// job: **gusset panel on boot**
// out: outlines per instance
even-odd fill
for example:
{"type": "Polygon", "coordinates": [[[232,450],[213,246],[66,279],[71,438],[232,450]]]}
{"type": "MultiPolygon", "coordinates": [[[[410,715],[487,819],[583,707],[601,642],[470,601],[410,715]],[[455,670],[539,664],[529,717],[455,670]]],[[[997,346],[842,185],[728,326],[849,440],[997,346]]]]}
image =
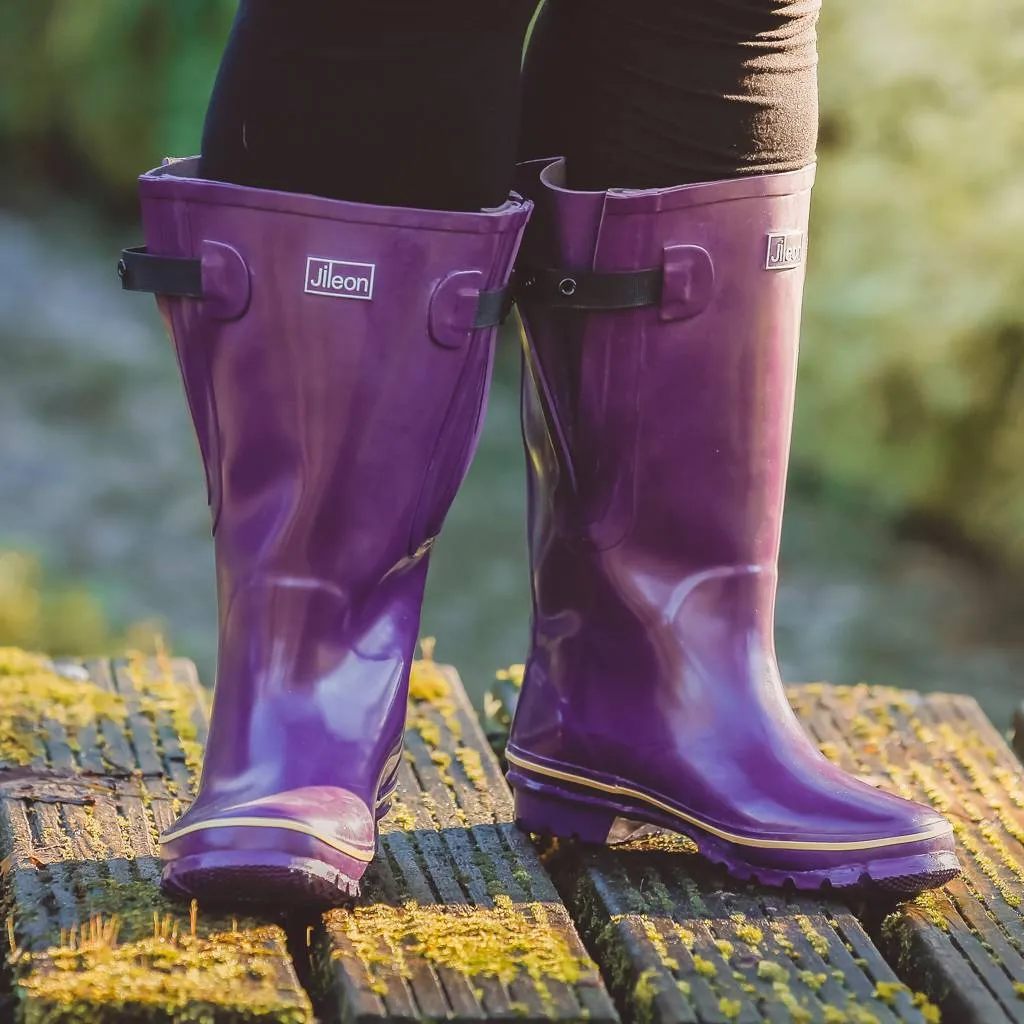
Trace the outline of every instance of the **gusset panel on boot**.
{"type": "Polygon", "coordinates": [[[866,785],[833,767],[806,737],[787,703],[778,674],[773,635],[777,564],[793,409],[812,170],[640,192],[577,193],[567,189],[561,160],[524,165],[520,188],[538,204],[521,256],[520,308],[524,325],[524,438],[527,444],[534,613],[532,644],[508,752],[521,823],[604,842],[618,815],[685,832],[737,875],[814,886],[872,881],[898,888],[935,884],[957,871],[950,827],[939,814],[866,785]]]}
{"type": "Polygon", "coordinates": [[[125,286],[157,292],[176,350],[210,488],[218,580],[220,644],[211,729],[198,799],[162,840],[166,885],[181,894],[336,901],[352,891],[373,854],[379,810],[387,808],[403,734],[408,683],[430,550],[475,449],[488,389],[496,326],[507,307],[506,285],[531,205],[515,197],[495,212],[455,213],[369,206],[197,180],[194,161],[180,161],[142,176],[141,191],[147,248],[123,254],[125,286]]]}

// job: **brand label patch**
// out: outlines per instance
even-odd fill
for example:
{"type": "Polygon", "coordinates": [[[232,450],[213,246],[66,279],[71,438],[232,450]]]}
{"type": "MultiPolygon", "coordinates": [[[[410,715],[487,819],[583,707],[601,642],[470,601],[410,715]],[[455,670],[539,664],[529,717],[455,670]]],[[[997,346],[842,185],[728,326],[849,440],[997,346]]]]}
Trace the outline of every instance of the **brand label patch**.
{"type": "Polygon", "coordinates": [[[777,270],[794,268],[800,266],[804,257],[804,231],[783,233],[769,233],[767,239],[767,248],[765,270],[777,270]]]}
{"type": "Polygon", "coordinates": [[[311,294],[370,301],[373,297],[376,265],[370,264],[320,258],[309,256],[306,263],[305,292],[311,294]]]}

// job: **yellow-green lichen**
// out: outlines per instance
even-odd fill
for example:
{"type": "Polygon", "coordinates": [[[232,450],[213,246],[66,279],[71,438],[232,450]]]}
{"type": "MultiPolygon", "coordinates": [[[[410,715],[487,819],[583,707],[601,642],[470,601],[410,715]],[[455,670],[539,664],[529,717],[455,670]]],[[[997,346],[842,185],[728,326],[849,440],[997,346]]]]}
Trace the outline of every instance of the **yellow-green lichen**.
{"type": "Polygon", "coordinates": [[[674,900],[663,880],[654,872],[646,873],[640,884],[649,907],[663,917],[670,917],[674,910],[674,900]]]}
{"type": "Polygon", "coordinates": [[[651,1010],[654,1000],[660,992],[659,973],[658,968],[647,968],[639,976],[633,988],[632,997],[633,1007],[638,1020],[645,1021],[650,1020],[652,1016],[651,1010]]]}
{"type": "Polygon", "coordinates": [[[738,1000],[729,999],[724,997],[719,1000],[719,1012],[728,1020],[732,1020],[738,1018],[744,1005],[738,1000]]]}
{"type": "Polygon", "coordinates": [[[415,826],[415,817],[412,811],[407,807],[396,797],[392,799],[391,807],[387,818],[388,824],[396,829],[404,831],[411,831],[415,826]]]}
{"type": "Polygon", "coordinates": [[[217,1016],[307,1024],[313,1020],[312,1010],[300,988],[284,993],[280,981],[289,959],[279,938],[273,950],[274,928],[200,936],[195,930],[181,935],[176,920],[158,919],[151,935],[128,943],[119,941],[119,918],[94,917],[85,928],[64,936],[62,945],[37,953],[16,952],[11,959],[17,974],[25,1024],[48,1024],[54,1022],[86,1024],[119,1007],[127,1019],[154,1014],[165,1020],[203,1024],[217,1016]]]}
{"type": "Polygon", "coordinates": [[[762,929],[754,925],[745,922],[737,925],[735,932],[738,938],[751,946],[758,946],[763,942],[764,936],[762,929]]]}
{"type": "Polygon", "coordinates": [[[437,748],[441,742],[441,735],[440,728],[437,723],[423,715],[415,712],[410,712],[407,723],[407,728],[418,732],[426,745],[431,748],[437,748]]]}
{"type": "Polygon", "coordinates": [[[857,1005],[852,1005],[848,1011],[848,1017],[851,1024],[880,1024],[878,1017],[865,1007],[857,1005]]]}
{"type": "Polygon", "coordinates": [[[702,957],[698,953],[693,956],[694,969],[701,975],[709,978],[713,977],[717,974],[717,970],[713,962],[702,957]]]}
{"type": "Polygon", "coordinates": [[[640,919],[640,924],[660,963],[670,971],[679,971],[679,963],[675,956],[669,956],[669,947],[665,944],[665,940],[659,932],[653,921],[646,917],[640,919]]]}
{"type": "MultiPolygon", "coordinates": [[[[83,1024],[116,1015],[121,1019],[153,1018],[202,1024],[216,1017],[281,1021],[296,1024],[314,1019],[308,1000],[293,975],[282,931],[253,923],[242,930],[218,920],[201,918],[195,903],[187,916],[161,896],[155,884],[140,880],[127,882],[108,877],[97,879],[79,899],[84,923],[53,936],[51,947],[29,951],[16,948],[19,915],[30,912],[19,907],[9,919],[9,963],[26,1024],[83,1024]]],[[[6,745],[2,757],[19,764],[41,752],[38,723],[44,717],[61,723],[72,741],[79,730],[107,720],[122,728],[136,711],[154,719],[165,714],[182,735],[184,747],[197,733],[190,717],[194,696],[172,681],[169,659],[158,647],[158,659],[147,661],[139,654],[129,667],[139,695],[126,697],[108,692],[85,680],[63,678],[43,656],[0,648],[0,735],[6,745]],[[25,734],[9,728],[9,723],[28,719],[33,731],[25,734]]],[[[67,809],[83,843],[101,846],[102,833],[92,805],[67,809]]],[[[75,859],[67,832],[43,825],[41,842],[58,849],[65,860],[75,859]]],[[[121,814],[117,819],[128,857],[136,855],[129,820],[121,814]]]]}
{"type": "MultiPolygon", "coordinates": [[[[420,641],[421,658],[413,662],[410,672],[409,694],[410,708],[410,727],[415,728],[423,734],[424,723],[428,721],[427,714],[431,710],[440,716],[446,728],[456,740],[461,738],[462,727],[458,717],[450,682],[440,667],[434,660],[435,638],[424,638],[420,641]]],[[[430,746],[437,746],[440,741],[428,727],[431,737],[424,736],[424,741],[430,746]]]]}
{"type": "Polygon", "coordinates": [[[734,944],[726,940],[719,939],[715,941],[715,947],[727,962],[733,955],[734,951],[734,944]]]}
{"type": "Polygon", "coordinates": [[[780,1003],[787,1009],[794,1024],[806,1024],[813,1019],[812,1014],[803,1006],[799,1003],[786,982],[776,980],[772,985],[773,992],[780,1003]]]}
{"type": "Polygon", "coordinates": [[[789,974],[785,967],[772,961],[762,960],[758,963],[757,972],[757,976],[762,979],[770,981],[774,983],[784,983],[788,982],[789,974]]]}
{"type": "Polygon", "coordinates": [[[810,919],[804,915],[796,915],[795,920],[809,942],[813,950],[821,957],[826,958],[829,952],[829,945],[828,940],[815,929],[810,919]]]}
{"type": "Polygon", "coordinates": [[[533,880],[528,870],[525,867],[517,866],[512,869],[512,876],[524,893],[532,894],[533,888],[533,880]]]}
{"type": "Polygon", "coordinates": [[[106,718],[122,726],[128,715],[123,698],[84,680],[65,678],[56,672],[48,658],[13,648],[0,648],[0,764],[23,766],[45,756],[45,735],[41,723],[48,720],[63,726],[72,749],[78,749],[78,732],[106,718]]]}
{"type": "Polygon", "coordinates": [[[155,643],[155,654],[151,656],[139,651],[129,652],[126,671],[139,697],[139,712],[156,723],[162,718],[169,719],[181,746],[187,766],[197,779],[201,769],[203,748],[198,739],[198,731],[194,716],[197,709],[187,690],[175,681],[172,663],[162,639],[158,637],[155,643]]]}
{"type": "Polygon", "coordinates": [[[455,750],[457,759],[468,779],[479,791],[487,791],[487,782],[479,752],[472,748],[460,745],[455,750]]]}
{"type": "Polygon", "coordinates": [[[670,971],[676,971],[679,967],[678,961],[668,954],[667,947],[663,937],[659,932],[653,920],[646,916],[641,919],[641,924],[645,934],[655,951],[662,965],[670,971]]]}
{"type": "Polygon", "coordinates": [[[430,759],[434,763],[443,782],[449,787],[453,787],[454,783],[450,775],[448,770],[452,762],[452,756],[445,751],[437,750],[430,751],[430,759]]]}
{"type": "Polygon", "coordinates": [[[818,745],[819,751],[829,760],[835,763],[840,763],[842,756],[842,751],[837,745],[831,742],[823,742],[818,745]]]}
{"type": "Polygon", "coordinates": [[[917,910],[923,914],[929,923],[945,931],[949,930],[949,920],[945,911],[948,904],[948,897],[936,891],[932,890],[917,895],[904,906],[908,909],[917,910]]]}
{"type": "Polygon", "coordinates": [[[507,897],[504,885],[495,866],[495,859],[483,850],[475,849],[472,855],[473,861],[485,883],[485,890],[492,899],[503,896],[507,897]]]}
{"type": "Polygon", "coordinates": [[[538,987],[548,980],[574,984],[594,965],[573,953],[562,933],[552,923],[541,903],[515,904],[505,895],[496,895],[493,909],[458,905],[421,905],[411,901],[399,907],[384,904],[368,905],[331,913],[327,920],[332,931],[344,941],[334,955],[341,958],[350,949],[380,980],[379,968],[385,968],[407,978],[412,976],[411,959],[425,959],[436,967],[445,967],[467,978],[492,977],[507,985],[518,977],[528,976],[538,987]]]}
{"type": "Polygon", "coordinates": [[[958,821],[953,821],[954,832],[963,847],[971,854],[980,870],[990,881],[1008,905],[1014,908],[1021,906],[1023,900],[1018,887],[1012,886],[1004,880],[994,862],[985,852],[966,826],[958,821]]]}
{"type": "Polygon", "coordinates": [[[525,664],[512,664],[508,668],[499,670],[495,673],[495,677],[501,681],[509,681],[518,688],[522,686],[525,673],[525,664]]]}
{"type": "Polygon", "coordinates": [[[927,1024],[940,1024],[941,1020],[941,1013],[938,1007],[932,1003],[930,1001],[925,994],[918,992],[913,994],[912,1004],[920,1010],[924,1019],[927,1024]]]}
{"type": "Polygon", "coordinates": [[[923,918],[931,925],[945,932],[949,930],[950,925],[946,913],[947,898],[936,892],[930,891],[918,895],[887,915],[882,921],[881,932],[883,939],[894,947],[900,957],[905,957],[909,954],[915,921],[923,918]]]}
{"type": "Polygon", "coordinates": [[[674,832],[659,830],[638,837],[621,844],[616,844],[616,850],[632,852],[650,852],[692,855],[696,855],[698,851],[697,844],[687,836],[674,832]]]}
{"type": "Polygon", "coordinates": [[[802,970],[798,972],[797,976],[801,982],[813,991],[817,991],[825,984],[828,979],[828,975],[824,973],[818,973],[808,970],[802,970]]]}

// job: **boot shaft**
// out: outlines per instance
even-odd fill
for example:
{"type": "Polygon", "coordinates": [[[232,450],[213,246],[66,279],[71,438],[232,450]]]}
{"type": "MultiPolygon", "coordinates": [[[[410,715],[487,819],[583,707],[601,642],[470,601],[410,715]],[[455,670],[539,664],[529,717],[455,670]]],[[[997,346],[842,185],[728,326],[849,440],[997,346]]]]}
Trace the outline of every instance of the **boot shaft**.
{"type": "Polygon", "coordinates": [[[533,515],[542,534],[547,517],[553,530],[593,550],[608,551],[621,544],[688,574],[731,565],[773,566],[777,557],[792,419],[809,199],[813,170],[646,192],[577,193],[563,188],[564,165],[549,163],[524,167],[524,190],[537,200],[538,212],[526,241],[524,260],[566,268],[560,288],[571,289],[575,270],[612,274],[651,270],[661,284],[656,302],[643,308],[590,312],[530,301],[529,288],[520,304],[527,336],[526,360],[530,381],[524,393],[525,432],[531,451],[533,515]]]}
{"type": "Polygon", "coordinates": [[[219,657],[211,732],[196,813],[310,787],[344,788],[372,809],[403,733],[408,676],[418,632],[429,550],[473,455],[485,407],[501,298],[531,206],[515,197],[493,212],[459,213],[377,207],[197,180],[194,161],[180,161],[143,176],[141,194],[147,247],[153,257],[193,271],[202,285],[159,300],[177,355],[204,462],[214,528],[220,619],[219,657]]]}
{"type": "Polygon", "coordinates": [[[434,538],[472,452],[488,383],[495,331],[473,329],[479,295],[505,284],[527,212],[518,202],[496,213],[460,214],[373,207],[189,179],[193,162],[178,162],[142,178],[143,214],[149,250],[201,259],[206,292],[202,300],[163,299],[206,469],[221,574],[242,578],[253,571],[348,576],[355,585],[373,585],[434,538]]]}
{"type": "Polygon", "coordinates": [[[526,266],[559,267],[558,274],[532,272],[536,299],[527,285],[520,307],[525,328],[523,422],[527,449],[534,612],[531,652],[512,737],[534,751],[600,751],[628,759],[639,742],[660,749],[702,722],[687,711],[697,706],[728,717],[730,707],[770,704],[777,686],[773,630],[777,562],[792,418],[811,171],[644,192],[575,193],[563,187],[564,165],[548,162],[525,167],[522,189],[538,203],[521,259],[526,266]]]}

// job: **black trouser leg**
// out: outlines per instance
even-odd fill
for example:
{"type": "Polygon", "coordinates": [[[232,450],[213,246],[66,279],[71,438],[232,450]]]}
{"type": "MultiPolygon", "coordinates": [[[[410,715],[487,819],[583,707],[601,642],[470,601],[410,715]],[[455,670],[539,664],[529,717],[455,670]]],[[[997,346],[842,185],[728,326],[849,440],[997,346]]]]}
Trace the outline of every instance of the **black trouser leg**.
{"type": "Polygon", "coordinates": [[[456,210],[498,205],[506,199],[514,171],[520,107],[520,68],[523,39],[537,0],[242,0],[208,109],[202,144],[203,177],[259,187],[309,193],[367,203],[456,210]]]}
{"type": "Polygon", "coordinates": [[[679,184],[791,170],[813,163],[817,133],[816,24],[820,0],[548,0],[527,61],[521,154],[525,158],[566,155],[571,186],[582,189],[668,187],[679,184]]]}

